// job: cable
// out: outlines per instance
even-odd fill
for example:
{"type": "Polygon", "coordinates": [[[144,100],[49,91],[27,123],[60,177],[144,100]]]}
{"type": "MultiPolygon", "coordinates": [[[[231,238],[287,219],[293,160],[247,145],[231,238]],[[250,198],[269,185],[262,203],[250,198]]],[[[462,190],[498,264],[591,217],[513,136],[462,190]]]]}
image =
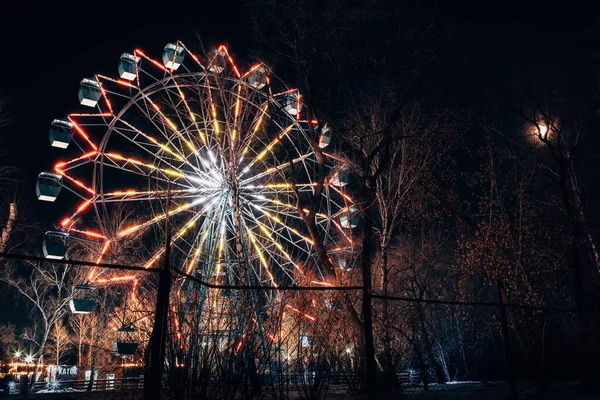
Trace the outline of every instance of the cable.
{"type": "Polygon", "coordinates": [[[275,291],[279,290],[316,291],[343,291],[362,290],[362,286],[319,286],[315,287],[309,286],[262,286],[240,285],[221,285],[211,284],[177,269],[175,268],[171,268],[172,270],[185,277],[206,287],[216,289],[226,289],[249,290],[269,291],[273,290],[275,291]]]}
{"type": "Polygon", "coordinates": [[[161,270],[157,268],[148,268],[116,264],[102,263],[96,263],[88,261],[84,261],[60,259],[49,259],[41,257],[18,254],[0,253],[0,258],[24,260],[48,263],[69,264],[77,266],[89,266],[112,269],[128,270],[150,272],[157,272],[161,270]]]}
{"type": "MultiPolygon", "coordinates": [[[[445,300],[421,299],[398,296],[389,296],[374,294],[371,297],[378,300],[387,300],[429,304],[465,306],[502,307],[544,311],[575,313],[581,310],[567,308],[543,307],[524,304],[518,304],[491,302],[476,302],[445,300]]],[[[362,290],[363,286],[267,286],[245,285],[219,285],[209,283],[175,268],[171,268],[174,272],[208,288],[217,289],[249,290],[266,291],[282,291],[286,290],[299,291],[349,291],[362,290]]],[[[69,264],[77,266],[92,266],[102,268],[139,271],[150,272],[159,272],[160,268],[148,268],[115,264],[102,263],[98,264],[93,262],[73,260],[50,260],[45,258],[20,254],[0,253],[0,258],[25,260],[50,263],[69,264]]],[[[592,310],[583,310],[586,312],[596,312],[592,310]]]]}
{"type": "Polygon", "coordinates": [[[575,309],[561,308],[543,307],[521,304],[500,303],[492,302],[477,302],[455,301],[440,300],[420,299],[396,296],[374,295],[370,296],[374,299],[385,300],[392,300],[408,302],[414,302],[430,304],[450,305],[467,306],[501,307],[528,309],[533,310],[546,311],[565,312],[574,313],[579,311],[575,309]]]}

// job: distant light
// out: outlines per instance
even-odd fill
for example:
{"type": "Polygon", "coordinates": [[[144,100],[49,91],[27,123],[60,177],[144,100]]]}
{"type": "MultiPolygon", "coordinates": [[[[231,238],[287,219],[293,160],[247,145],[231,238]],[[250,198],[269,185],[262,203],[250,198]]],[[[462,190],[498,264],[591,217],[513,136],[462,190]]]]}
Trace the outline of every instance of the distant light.
{"type": "Polygon", "coordinates": [[[538,128],[540,136],[545,139],[547,136],[548,130],[548,126],[542,123],[540,123],[538,128]]]}
{"type": "Polygon", "coordinates": [[[528,125],[526,129],[526,133],[530,141],[538,145],[543,144],[547,140],[552,140],[553,133],[553,129],[554,125],[549,124],[542,120],[538,120],[528,125]]]}
{"type": "Polygon", "coordinates": [[[33,363],[34,359],[34,356],[32,355],[27,355],[25,358],[25,362],[28,363],[33,363]]]}
{"type": "Polygon", "coordinates": [[[20,350],[18,350],[14,352],[14,357],[18,359],[21,357],[22,353],[20,350]]]}

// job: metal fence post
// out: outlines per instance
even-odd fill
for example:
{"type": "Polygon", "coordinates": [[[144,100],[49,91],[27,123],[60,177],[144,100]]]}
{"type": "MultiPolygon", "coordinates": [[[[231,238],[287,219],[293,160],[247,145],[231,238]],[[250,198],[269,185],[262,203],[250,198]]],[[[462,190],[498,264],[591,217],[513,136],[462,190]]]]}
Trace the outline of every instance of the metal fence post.
{"type": "MultiPolygon", "coordinates": [[[[169,229],[169,219],[167,211],[165,226],[166,232],[166,239],[163,268],[160,270],[156,304],[155,318],[150,343],[150,357],[144,380],[144,400],[160,399],[162,387],[162,377],[165,359],[168,321],[168,312],[171,283],[170,258],[170,245],[171,237],[169,229]]],[[[167,210],[170,202],[170,190],[167,191],[167,210]]]]}
{"type": "Polygon", "coordinates": [[[507,376],[509,384],[511,396],[512,400],[517,400],[518,398],[513,362],[512,353],[508,331],[508,323],[507,319],[506,306],[504,303],[502,293],[502,283],[498,279],[497,283],[500,306],[501,322],[501,331],[503,339],[507,376]]]}
{"type": "MultiPolygon", "coordinates": [[[[362,267],[362,276],[363,280],[362,295],[363,330],[365,351],[364,352],[365,356],[364,365],[365,370],[364,373],[365,387],[369,400],[375,400],[377,397],[377,373],[374,353],[373,334],[372,305],[372,295],[371,290],[372,286],[370,257],[368,257],[369,250],[363,248],[362,267]]],[[[370,234],[372,228],[370,218],[366,217],[364,227],[365,235],[370,234]]]]}

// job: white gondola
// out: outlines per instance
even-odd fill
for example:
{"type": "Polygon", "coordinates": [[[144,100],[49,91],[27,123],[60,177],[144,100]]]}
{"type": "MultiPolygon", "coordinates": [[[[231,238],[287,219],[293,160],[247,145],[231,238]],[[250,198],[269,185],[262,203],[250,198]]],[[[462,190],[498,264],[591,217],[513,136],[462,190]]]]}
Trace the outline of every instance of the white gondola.
{"type": "Polygon", "coordinates": [[[311,336],[305,335],[301,335],[300,340],[302,348],[303,347],[308,347],[312,345],[313,341],[311,336]]]}
{"type": "Polygon", "coordinates": [[[284,98],[284,109],[291,115],[295,116],[302,110],[301,96],[297,91],[292,93],[288,93],[284,98]]]}
{"type": "Polygon", "coordinates": [[[262,89],[266,85],[267,81],[267,72],[264,66],[260,65],[253,70],[247,78],[248,83],[253,87],[257,89],[262,89]]]}
{"type": "Polygon", "coordinates": [[[180,66],[183,61],[184,57],[184,48],[178,43],[168,43],[164,49],[162,58],[164,66],[169,69],[173,70],[177,70],[180,66]]]}
{"type": "Polygon", "coordinates": [[[38,200],[45,201],[54,202],[58,196],[61,190],[62,186],[62,176],[49,172],[41,172],[38,176],[36,184],[36,193],[38,200]]]}
{"type": "Polygon", "coordinates": [[[333,173],[333,175],[330,179],[330,184],[337,187],[342,187],[347,185],[349,181],[349,169],[347,166],[343,166],[343,167],[333,173]]]}
{"type": "Polygon", "coordinates": [[[318,144],[320,148],[324,148],[328,146],[330,144],[332,136],[332,131],[329,125],[326,122],[320,131],[319,138],[319,142],[318,144]]]}
{"type": "Polygon", "coordinates": [[[226,66],[228,57],[226,52],[224,51],[218,51],[214,54],[213,58],[208,66],[208,70],[215,73],[219,73],[219,74],[223,72],[226,66]]]}
{"type": "Polygon", "coordinates": [[[340,215],[340,225],[344,228],[353,228],[357,227],[360,221],[360,215],[357,208],[355,206],[351,206],[348,210],[340,215]]]}
{"type": "Polygon", "coordinates": [[[51,146],[63,149],[67,148],[72,139],[73,135],[73,125],[71,122],[63,120],[56,119],[52,121],[49,137],[51,146]]]}
{"type": "Polygon", "coordinates": [[[89,314],[93,309],[96,303],[96,301],[92,298],[92,294],[93,286],[85,283],[84,284],[76,285],[73,290],[73,296],[69,303],[69,306],[72,313],[77,314],[89,314]]]}
{"type": "Polygon", "coordinates": [[[137,75],[137,65],[140,61],[140,57],[127,53],[123,53],[120,58],[120,60],[118,68],[119,76],[123,79],[130,81],[135,80],[137,75]]]}
{"type": "Polygon", "coordinates": [[[127,356],[134,355],[138,348],[138,344],[136,338],[136,329],[128,325],[124,325],[117,331],[116,335],[116,339],[113,343],[113,351],[118,355],[123,356],[127,356]]]}
{"type": "Polygon", "coordinates": [[[80,104],[90,107],[95,107],[100,99],[101,97],[101,83],[96,80],[92,79],[85,78],[81,81],[78,94],[80,104]]]}
{"type": "Polygon", "coordinates": [[[69,235],[68,233],[60,232],[46,232],[45,237],[43,244],[43,251],[44,257],[48,259],[52,259],[61,260],[65,258],[68,247],[67,242],[69,235]]]}

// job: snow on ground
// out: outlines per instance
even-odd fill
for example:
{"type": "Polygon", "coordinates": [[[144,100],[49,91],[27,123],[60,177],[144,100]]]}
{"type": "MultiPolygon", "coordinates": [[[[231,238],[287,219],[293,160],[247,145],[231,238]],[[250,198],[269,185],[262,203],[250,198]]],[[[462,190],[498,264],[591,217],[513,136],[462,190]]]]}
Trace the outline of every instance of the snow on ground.
{"type": "MultiPolygon", "coordinates": [[[[486,385],[472,381],[464,382],[452,382],[445,384],[434,384],[425,392],[422,387],[407,387],[401,392],[381,394],[378,400],[435,400],[439,399],[460,400],[511,400],[507,382],[491,382],[486,385]]],[[[575,382],[554,382],[549,384],[548,392],[541,394],[537,392],[534,385],[526,382],[518,382],[519,400],[600,400],[600,384],[596,384],[593,392],[580,393],[575,382]]],[[[367,398],[363,396],[349,397],[335,394],[329,398],[343,398],[347,400],[361,400],[367,398]]]]}

